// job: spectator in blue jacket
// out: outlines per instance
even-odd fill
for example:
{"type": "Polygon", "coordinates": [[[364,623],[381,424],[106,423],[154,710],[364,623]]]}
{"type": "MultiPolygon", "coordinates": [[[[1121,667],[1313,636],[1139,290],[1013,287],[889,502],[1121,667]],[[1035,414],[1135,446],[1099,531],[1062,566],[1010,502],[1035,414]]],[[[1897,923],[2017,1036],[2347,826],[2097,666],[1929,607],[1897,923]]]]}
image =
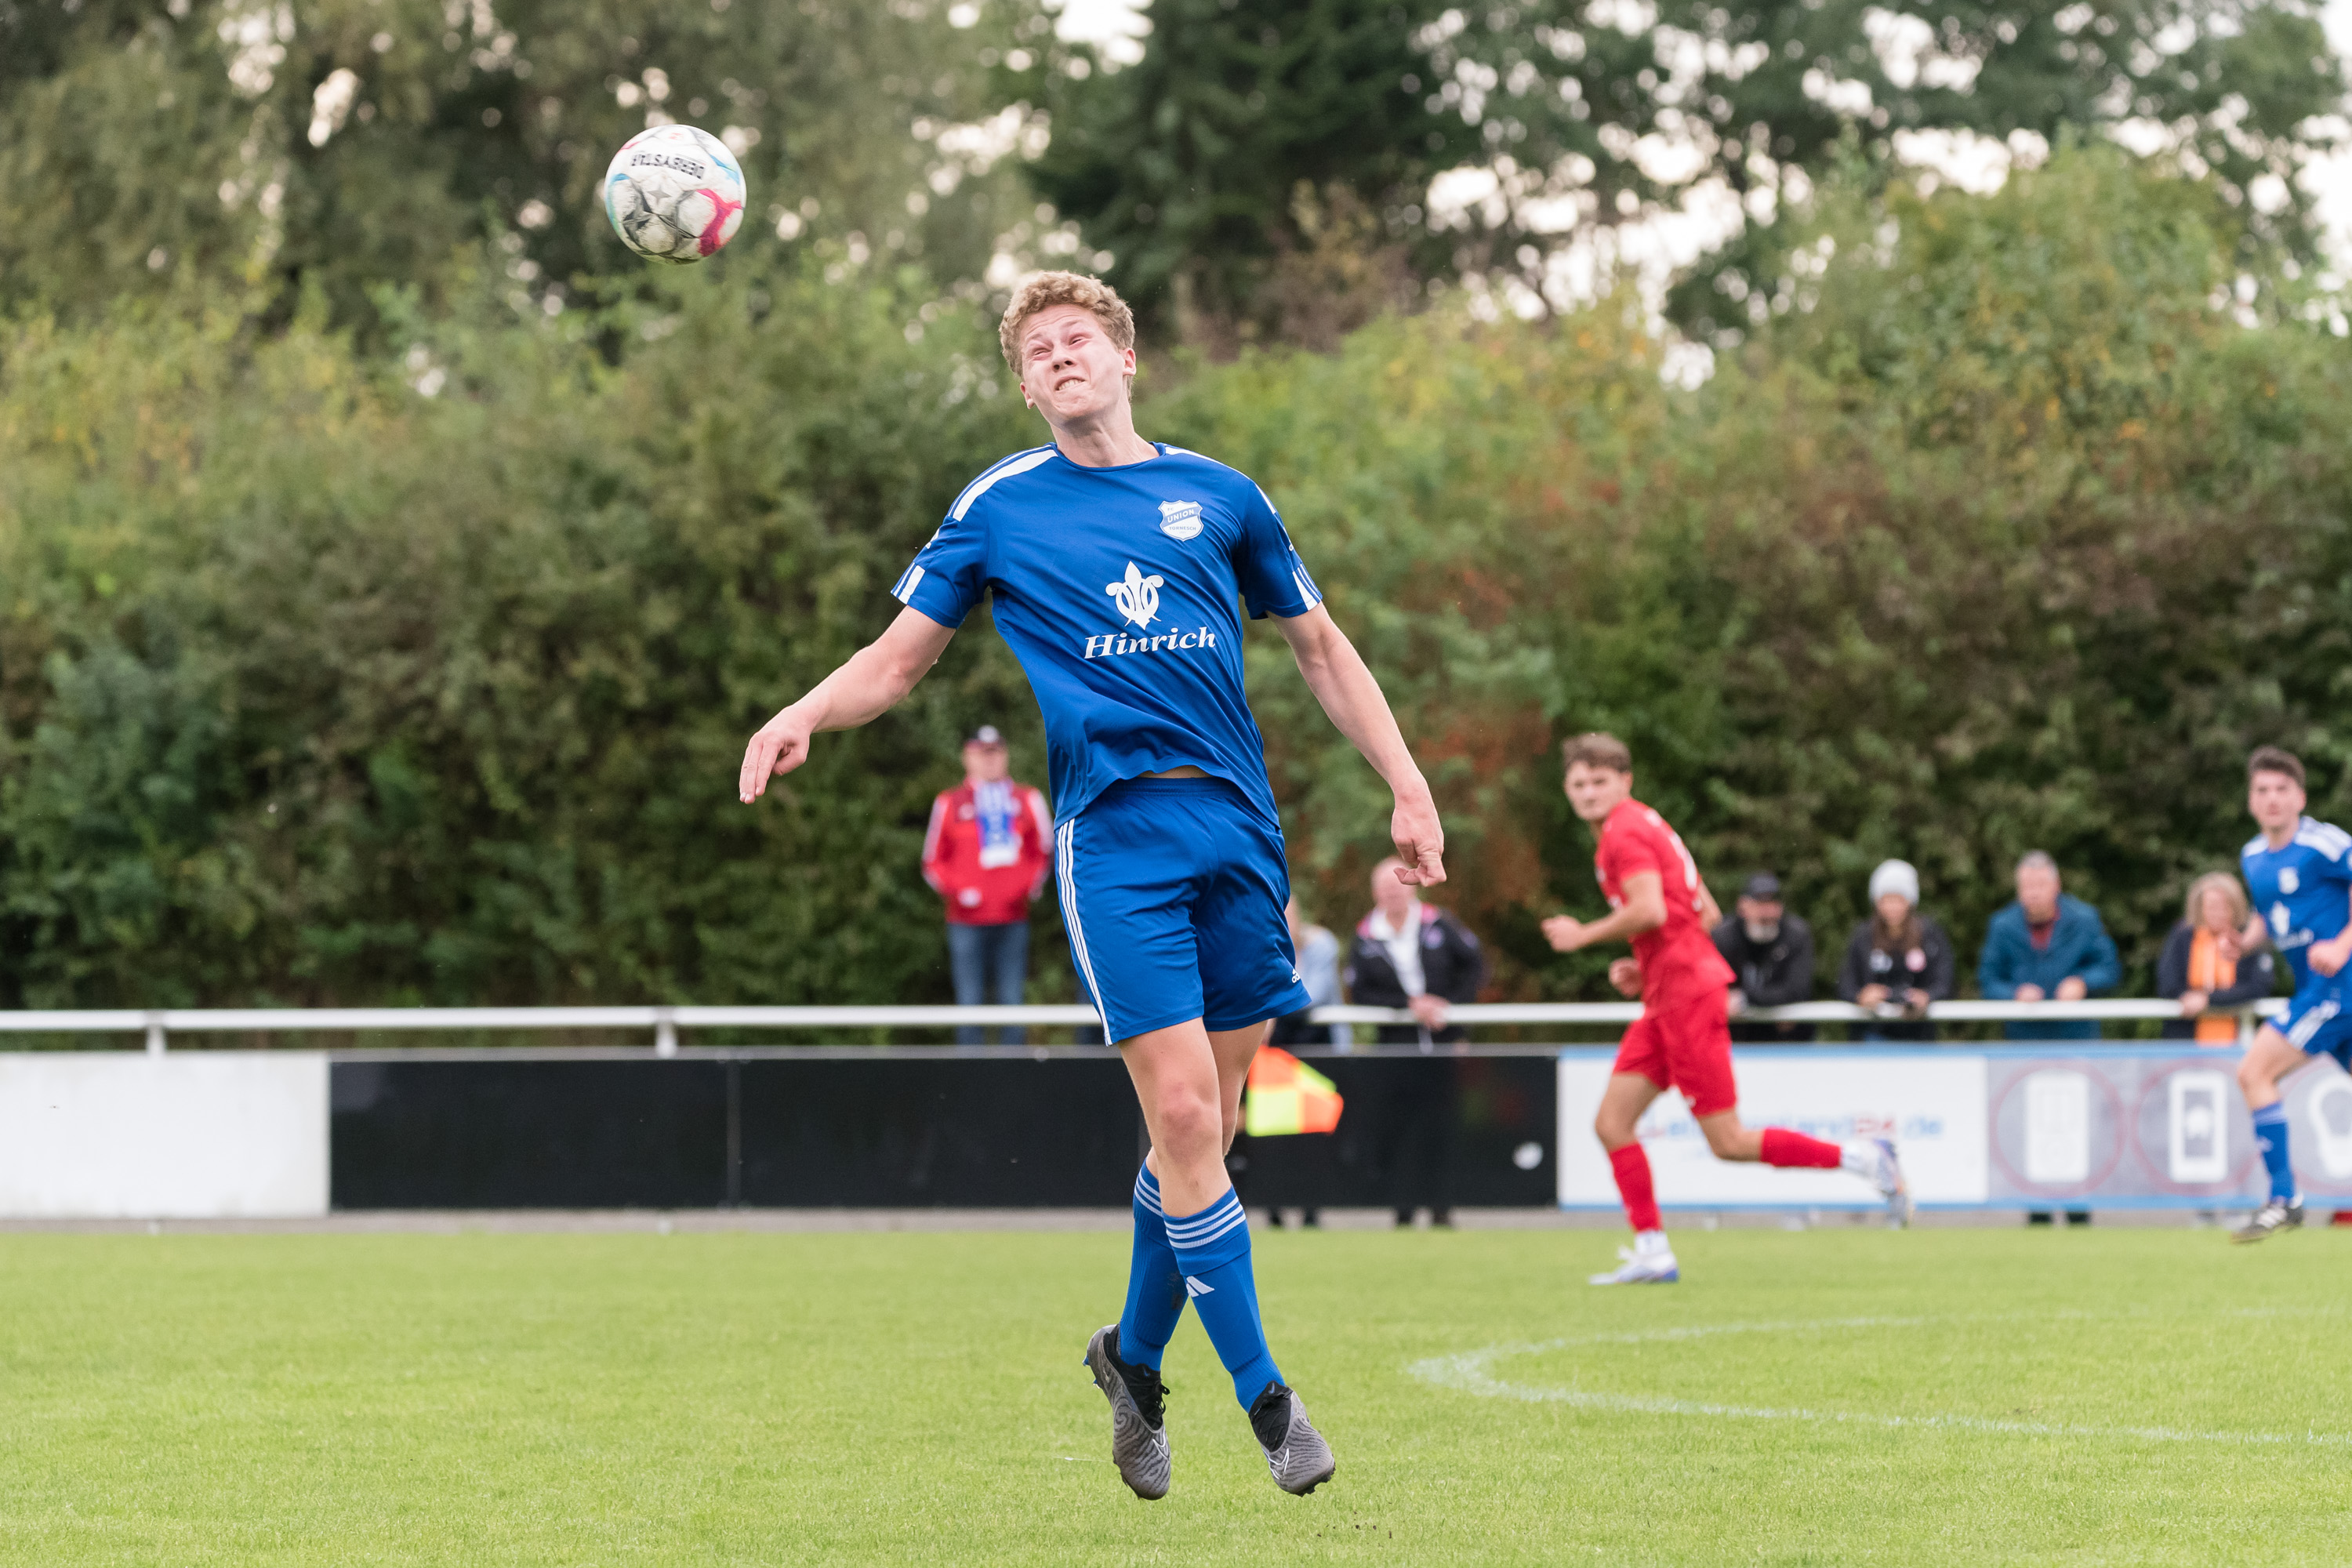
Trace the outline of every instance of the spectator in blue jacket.
{"type": "MultiPolygon", "coordinates": [[[[1979,992],[1987,1000],[2080,1000],[2112,991],[2121,981],[2117,952],[2095,908],[2062,892],[2058,868],[2048,854],[2035,850],[2021,858],[2014,872],[2018,900],[1998,912],[1989,925],[1979,965],[1979,992]]],[[[2011,1039],[2096,1039],[2101,1032],[2096,1021],[2011,1022],[2004,1032],[2011,1039]]]]}

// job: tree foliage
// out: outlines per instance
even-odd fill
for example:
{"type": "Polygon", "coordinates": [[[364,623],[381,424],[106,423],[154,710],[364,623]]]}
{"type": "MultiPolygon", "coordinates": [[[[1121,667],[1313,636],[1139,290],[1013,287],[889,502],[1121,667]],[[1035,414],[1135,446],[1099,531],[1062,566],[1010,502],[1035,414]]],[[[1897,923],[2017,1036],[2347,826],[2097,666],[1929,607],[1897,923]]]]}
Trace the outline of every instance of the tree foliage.
{"type": "MultiPolygon", "coordinates": [[[[977,617],[906,706],[861,732],[821,738],[813,763],[758,811],[732,801],[742,738],[887,622],[888,585],[971,473],[1035,437],[980,320],[912,274],[835,273],[815,258],[660,277],[604,306],[518,321],[495,274],[452,281],[440,315],[393,302],[380,354],[311,301],[275,334],[234,309],[190,317],[125,304],[90,322],[28,316],[0,344],[0,1005],[943,999],[937,908],[916,867],[929,796],[953,780],[955,737],[981,718],[1007,728],[1023,773],[1041,777],[1040,724],[1008,652],[977,617]]],[[[1146,360],[1143,425],[1260,479],[1396,705],[1448,815],[1455,902],[1496,944],[1509,994],[1594,994],[1597,970],[1548,956],[1532,922],[1561,903],[1591,909],[1590,841],[1558,797],[1555,740],[1574,729],[1614,728],[1634,745],[1641,790],[1680,826],[1718,885],[1770,867],[1829,936],[1859,912],[1871,864],[1905,856],[1966,950],[2023,848],[2048,848],[2145,965],[2192,874],[2232,861],[2245,749],[2282,741],[2313,763],[2316,814],[2352,812],[2352,734],[2342,723],[2352,596],[2352,353],[2325,331],[2242,321],[2215,292],[2232,263],[2205,196],[2112,152],[2072,152],[1989,197],[1894,188],[1877,201],[1827,201],[1797,242],[1799,297],[1694,393],[1671,388],[1632,300],[1507,327],[1446,310],[1373,322],[1329,354],[1252,352],[1223,366],[1146,360]]],[[[1259,627],[1248,668],[1307,907],[1351,920],[1387,826],[1381,785],[1317,711],[1277,637],[1259,627]]]]}
{"type": "Polygon", "coordinates": [[[1121,285],[1203,338],[1192,311],[1278,334],[1286,300],[1258,297],[1292,256],[1317,250],[1319,205],[1293,199],[1299,187],[1362,205],[1376,217],[1367,242],[1393,249],[1420,279],[1473,273],[1547,292],[1551,252],[1596,228],[1663,207],[1691,206],[1736,235],[1731,251],[1675,300],[1686,324],[1727,318],[1706,290],[1719,272],[1753,272],[1782,208],[1850,163],[1891,172],[1906,133],[2039,142],[2119,133],[2200,178],[2244,212],[2246,242],[2310,255],[2311,197],[2294,181],[2304,158],[2336,142],[2346,89],[2341,68],[2305,0],[2097,0],[2094,3],[1880,5],[1874,0],[1523,0],[1481,7],[1418,0],[1156,0],[1143,61],[1122,71],[1041,60],[1029,89],[1053,106],[1060,133],[1032,172],[1038,187],[1118,258],[1121,285]]]}
{"type": "Polygon", "coordinates": [[[406,287],[437,310],[470,248],[488,248],[530,310],[627,262],[602,212],[601,184],[609,157],[637,129],[674,118],[727,135],[742,154],[753,200],[740,250],[773,245],[772,234],[926,263],[942,282],[980,276],[1003,233],[1031,220],[1010,163],[984,134],[939,135],[998,111],[975,56],[1045,23],[1028,0],[991,0],[964,28],[923,0],[641,5],[591,0],[88,0],[79,5],[0,3],[0,183],[11,193],[9,223],[0,226],[0,309],[32,301],[79,317],[142,295],[205,301],[247,288],[282,321],[306,287],[320,291],[337,322],[374,322],[373,290],[406,287]]]}

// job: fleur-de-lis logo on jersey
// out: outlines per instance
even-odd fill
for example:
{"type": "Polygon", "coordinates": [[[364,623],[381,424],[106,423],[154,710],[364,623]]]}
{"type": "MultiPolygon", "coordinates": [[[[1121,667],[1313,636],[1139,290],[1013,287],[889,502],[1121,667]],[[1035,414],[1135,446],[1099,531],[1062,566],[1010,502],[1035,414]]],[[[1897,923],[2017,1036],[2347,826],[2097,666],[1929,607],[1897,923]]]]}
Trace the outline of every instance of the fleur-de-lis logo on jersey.
{"type": "Polygon", "coordinates": [[[1117,607],[1125,619],[1138,626],[1148,626],[1157,615],[1163,579],[1160,574],[1144,575],[1131,560],[1127,565],[1124,579],[1106,584],[1106,591],[1114,600],[1117,607]]]}

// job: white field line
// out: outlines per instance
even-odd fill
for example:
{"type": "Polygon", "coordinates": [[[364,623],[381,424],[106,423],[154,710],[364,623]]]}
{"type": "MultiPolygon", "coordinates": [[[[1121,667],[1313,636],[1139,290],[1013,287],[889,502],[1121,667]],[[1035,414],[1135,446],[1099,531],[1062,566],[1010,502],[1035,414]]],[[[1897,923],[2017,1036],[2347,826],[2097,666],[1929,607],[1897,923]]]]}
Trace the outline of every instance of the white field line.
{"type": "Polygon", "coordinates": [[[1747,1420],[1787,1420],[1891,1428],[1941,1429],[2003,1435],[2253,1446],[2352,1447],[2352,1435],[2310,1431],[2301,1434],[2097,1426],[2017,1421],[1949,1414],[1914,1415],[1732,1405],[1512,1383],[1495,1376],[1494,1364],[1504,1359],[1549,1352],[1577,1346],[1668,1342],[1725,1334],[1803,1332],[1895,1327],[1912,1328],[1937,1322],[2001,1321],[1998,1319],[1853,1318],[1805,1321],[1729,1324],[1566,1338],[1534,1343],[1503,1344],[1411,1363],[1411,1374],[1434,1385],[1476,1395],[1622,1413],[1747,1420]]]}

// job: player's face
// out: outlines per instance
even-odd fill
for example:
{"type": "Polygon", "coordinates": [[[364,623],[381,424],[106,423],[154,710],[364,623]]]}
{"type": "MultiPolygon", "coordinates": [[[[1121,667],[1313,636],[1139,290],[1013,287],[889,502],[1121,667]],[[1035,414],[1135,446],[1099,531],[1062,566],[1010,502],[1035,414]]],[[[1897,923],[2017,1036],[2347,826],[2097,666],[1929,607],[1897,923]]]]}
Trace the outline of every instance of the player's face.
{"type": "Polygon", "coordinates": [[[1601,822],[1631,795],[1632,774],[1580,762],[1569,764],[1562,787],[1579,818],[1590,822],[1601,822]]]}
{"type": "Polygon", "coordinates": [[[1023,324],[1020,343],[1024,398],[1056,426],[1084,422],[1126,403],[1129,379],[1136,370],[1135,352],[1113,344],[1100,321],[1092,312],[1071,304],[1041,310],[1023,324]]]}
{"type": "Polygon", "coordinates": [[[2265,771],[2252,773],[2249,784],[2248,810],[2264,830],[2277,833],[2294,825],[2301,818],[2306,803],[2305,791],[2288,774],[2265,771]]]}

